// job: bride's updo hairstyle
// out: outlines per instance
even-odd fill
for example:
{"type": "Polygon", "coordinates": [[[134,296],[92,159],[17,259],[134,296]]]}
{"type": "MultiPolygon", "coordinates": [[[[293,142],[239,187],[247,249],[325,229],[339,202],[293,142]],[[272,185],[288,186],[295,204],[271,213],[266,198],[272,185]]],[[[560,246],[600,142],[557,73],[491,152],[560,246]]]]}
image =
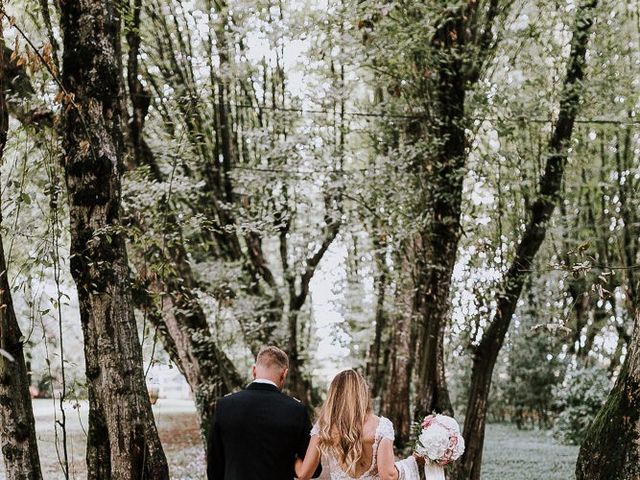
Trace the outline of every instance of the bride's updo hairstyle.
{"type": "Polygon", "coordinates": [[[333,455],[339,462],[343,470],[354,478],[363,452],[363,430],[366,417],[371,411],[371,397],[369,387],[364,377],[354,370],[349,369],[341,372],[333,379],[329,388],[327,398],[321,409],[318,421],[319,433],[319,448],[324,455],[333,455]]]}

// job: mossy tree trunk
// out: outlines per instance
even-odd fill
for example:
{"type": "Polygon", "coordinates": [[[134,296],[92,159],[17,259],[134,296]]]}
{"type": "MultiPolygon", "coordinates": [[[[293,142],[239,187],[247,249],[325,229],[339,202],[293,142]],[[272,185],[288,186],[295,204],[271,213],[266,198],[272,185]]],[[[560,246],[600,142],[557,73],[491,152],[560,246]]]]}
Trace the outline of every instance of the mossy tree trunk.
{"type": "MultiPolygon", "coordinates": [[[[7,480],[42,480],[32,405],[29,390],[29,378],[23,350],[23,337],[17,321],[13,305],[2,239],[0,234],[0,432],[0,443],[4,460],[7,480]]],[[[0,163],[2,159],[8,131],[8,112],[5,92],[7,87],[5,83],[7,76],[3,30],[0,22],[0,163]]],[[[2,213],[0,208],[0,225],[2,221],[2,213]]],[[[0,9],[4,8],[0,0],[0,9]]]]}
{"type": "Polygon", "coordinates": [[[65,176],[69,197],[71,240],[71,272],[77,287],[84,344],[89,406],[89,426],[87,442],[87,467],[89,480],[115,479],[119,480],[168,479],[168,467],[155,424],[143,373],[142,352],[133,311],[129,269],[121,220],[121,175],[123,167],[123,146],[121,116],[122,97],[120,33],[121,4],[114,1],[77,0],[60,3],[61,23],[64,50],[62,75],[64,112],[63,137],[65,176]]]}
{"type": "Polygon", "coordinates": [[[576,470],[576,480],[637,480],[640,476],[640,313],[636,318],[635,327],[628,353],[618,378],[607,400],[588,430],[579,454],[576,470]]]}

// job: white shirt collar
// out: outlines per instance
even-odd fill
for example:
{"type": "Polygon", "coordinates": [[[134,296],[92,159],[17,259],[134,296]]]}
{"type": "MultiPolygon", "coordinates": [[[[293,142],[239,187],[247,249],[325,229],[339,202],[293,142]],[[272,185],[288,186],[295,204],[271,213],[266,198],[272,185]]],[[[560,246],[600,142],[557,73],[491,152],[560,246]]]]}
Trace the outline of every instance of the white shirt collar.
{"type": "Polygon", "coordinates": [[[262,378],[256,378],[252,383],[270,384],[271,385],[276,386],[274,387],[279,388],[276,383],[270,380],[262,378]]]}

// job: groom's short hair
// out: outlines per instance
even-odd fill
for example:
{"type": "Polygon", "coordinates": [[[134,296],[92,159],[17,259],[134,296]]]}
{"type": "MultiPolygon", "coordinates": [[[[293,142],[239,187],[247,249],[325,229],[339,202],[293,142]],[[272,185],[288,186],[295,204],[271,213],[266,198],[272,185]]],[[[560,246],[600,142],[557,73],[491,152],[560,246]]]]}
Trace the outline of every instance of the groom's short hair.
{"type": "Polygon", "coordinates": [[[282,350],[274,346],[265,346],[260,349],[256,359],[256,364],[269,369],[275,366],[279,367],[284,370],[289,368],[289,362],[288,355],[282,350]]]}

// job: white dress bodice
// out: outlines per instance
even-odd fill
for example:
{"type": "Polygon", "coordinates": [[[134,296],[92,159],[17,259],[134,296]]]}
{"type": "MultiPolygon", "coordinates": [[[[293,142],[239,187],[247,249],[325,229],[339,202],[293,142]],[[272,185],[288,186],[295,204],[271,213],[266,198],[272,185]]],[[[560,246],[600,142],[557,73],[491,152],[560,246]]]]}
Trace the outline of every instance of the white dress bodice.
{"type": "MultiPolygon", "coordinates": [[[[377,453],[380,443],[384,439],[388,439],[393,442],[395,437],[393,425],[391,421],[384,417],[380,417],[378,425],[376,429],[374,439],[371,465],[367,471],[356,479],[343,471],[338,460],[331,455],[324,459],[323,466],[329,470],[331,480],[380,480],[377,463],[377,453]]],[[[311,431],[311,436],[319,435],[319,428],[316,422],[311,431]]]]}

